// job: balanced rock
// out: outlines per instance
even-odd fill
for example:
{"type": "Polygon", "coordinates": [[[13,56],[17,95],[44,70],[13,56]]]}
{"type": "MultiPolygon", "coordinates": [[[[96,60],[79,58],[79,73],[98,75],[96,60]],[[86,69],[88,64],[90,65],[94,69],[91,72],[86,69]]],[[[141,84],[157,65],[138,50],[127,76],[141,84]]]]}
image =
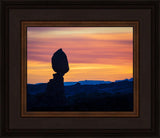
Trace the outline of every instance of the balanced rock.
{"type": "Polygon", "coordinates": [[[63,49],[58,49],[53,55],[51,61],[52,59],[52,66],[53,70],[57,73],[53,74],[53,79],[49,79],[51,80],[47,83],[46,94],[45,92],[46,96],[43,98],[48,100],[45,102],[48,106],[49,107],[54,107],[55,110],[57,107],[59,111],[60,107],[64,107],[67,101],[66,100],[64,89],[64,77],[63,79],[64,74],[68,72],[69,71],[69,67],[67,58],[66,54],[61,50],[63,49]]]}
{"type": "Polygon", "coordinates": [[[67,57],[65,53],[64,53],[62,49],[57,50],[53,55],[52,58],[52,67],[54,71],[60,74],[64,74],[68,72],[69,71],[69,67],[67,57]]]}

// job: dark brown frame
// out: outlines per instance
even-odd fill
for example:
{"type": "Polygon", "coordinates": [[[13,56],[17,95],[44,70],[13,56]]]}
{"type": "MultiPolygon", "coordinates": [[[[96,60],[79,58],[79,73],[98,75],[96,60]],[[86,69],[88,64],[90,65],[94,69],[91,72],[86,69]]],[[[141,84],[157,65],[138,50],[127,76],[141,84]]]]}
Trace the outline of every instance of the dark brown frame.
{"type": "Polygon", "coordinates": [[[139,21],[88,21],[80,21],[82,22],[76,21],[21,21],[21,51],[22,55],[21,62],[21,103],[21,116],[24,117],[138,117],[139,115],[139,21]],[[27,43],[27,27],[45,27],[43,26],[48,27],[133,27],[133,76],[134,80],[133,89],[133,99],[134,97],[133,104],[133,111],[128,112],[124,111],[118,112],[115,111],[111,112],[75,112],[67,111],[69,112],[63,111],[59,112],[55,111],[45,112],[35,111],[37,112],[28,112],[27,109],[27,75],[26,77],[27,71],[27,43]]]}
{"type": "Polygon", "coordinates": [[[108,0],[102,1],[85,1],[81,0],[77,1],[42,1],[44,0],[35,1],[15,0],[11,1],[5,0],[0,1],[1,13],[1,39],[0,56],[2,57],[0,61],[0,65],[2,65],[0,69],[1,73],[0,77],[1,83],[0,87],[1,93],[0,92],[1,98],[1,106],[0,110],[1,114],[1,123],[0,125],[1,129],[0,134],[3,136],[54,136],[58,135],[69,136],[98,136],[96,137],[105,136],[103,137],[110,136],[129,136],[127,137],[133,136],[137,137],[143,136],[158,137],[159,133],[159,106],[160,102],[159,93],[159,87],[160,89],[159,80],[160,76],[159,72],[160,62],[159,55],[160,51],[159,46],[160,42],[159,38],[160,26],[160,20],[159,16],[160,10],[160,0],[150,0],[146,1],[140,0],[128,0],[122,1],[124,0],[106,1],[108,0]],[[53,129],[46,129],[48,130],[42,129],[13,129],[9,128],[9,102],[8,104],[9,95],[8,90],[9,92],[9,65],[7,64],[9,60],[9,44],[8,40],[9,32],[9,9],[18,9],[48,9],[50,8],[61,9],[107,9],[149,9],[151,12],[151,32],[152,30],[151,42],[152,46],[151,51],[151,71],[152,75],[151,80],[152,81],[151,88],[152,91],[151,96],[152,101],[151,104],[151,129],[53,129]]]}

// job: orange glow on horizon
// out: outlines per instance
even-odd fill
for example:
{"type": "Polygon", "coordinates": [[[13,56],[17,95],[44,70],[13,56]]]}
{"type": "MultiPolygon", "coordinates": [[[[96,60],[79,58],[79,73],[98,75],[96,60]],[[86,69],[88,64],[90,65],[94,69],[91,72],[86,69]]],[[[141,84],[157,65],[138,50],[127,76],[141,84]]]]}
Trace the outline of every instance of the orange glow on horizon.
{"type": "MultiPolygon", "coordinates": [[[[69,72],[65,74],[64,79],[65,82],[79,81],[84,80],[103,80],[107,81],[107,80],[111,81],[120,80],[126,78],[131,78],[132,76],[132,66],[125,65],[127,66],[121,65],[115,65],[97,64],[92,64],[76,63],[71,63],[69,64],[70,68],[69,72]],[[82,74],[83,71],[83,76],[82,74]]],[[[28,74],[27,79],[32,81],[29,82],[34,84],[38,77],[42,82],[48,82],[49,79],[52,79],[52,74],[56,73],[53,71],[50,63],[33,61],[29,61],[28,64],[28,74]]]]}

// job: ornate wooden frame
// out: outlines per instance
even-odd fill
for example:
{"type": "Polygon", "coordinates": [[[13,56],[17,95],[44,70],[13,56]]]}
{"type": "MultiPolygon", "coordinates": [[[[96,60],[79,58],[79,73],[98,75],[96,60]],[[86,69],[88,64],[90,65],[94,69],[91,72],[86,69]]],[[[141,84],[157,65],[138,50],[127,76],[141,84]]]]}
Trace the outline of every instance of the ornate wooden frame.
{"type": "MultiPolygon", "coordinates": [[[[81,136],[98,136],[96,137],[105,136],[118,136],[122,137],[127,136],[136,136],[134,137],[146,136],[155,137],[159,135],[159,106],[160,102],[159,97],[159,89],[160,87],[159,82],[160,76],[159,72],[160,62],[159,64],[160,58],[159,54],[160,52],[159,46],[160,42],[159,38],[160,26],[160,0],[150,0],[146,1],[140,0],[117,0],[111,1],[107,0],[103,1],[85,1],[81,0],[75,1],[57,1],[51,0],[47,1],[39,0],[28,1],[24,0],[3,0],[0,1],[1,13],[1,27],[0,66],[1,64],[0,73],[1,83],[0,88],[1,106],[0,110],[1,120],[0,126],[1,128],[0,135],[9,137],[12,136],[51,136],[81,136]],[[77,9],[81,12],[90,10],[96,14],[90,18],[88,15],[84,15],[85,19],[89,21],[94,17],[94,21],[108,21],[105,16],[113,13],[108,14],[106,10],[115,10],[119,12],[124,10],[129,11],[136,11],[136,13],[140,13],[145,10],[144,15],[150,15],[149,18],[145,17],[139,18],[133,14],[131,16],[137,17],[139,22],[139,28],[143,28],[144,24],[150,24],[149,29],[150,33],[144,30],[144,32],[140,31],[140,35],[135,42],[136,44],[139,38],[139,43],[141,43],[145,36],[145,32],[149,33],[148,38],[152,41],[149,41],[150,49],[149,55],[141,55],[145,50],[144,45],[139,45],[140,50],[138,54],[140,61],[137,65],[141,66],[144,63],[149,65],[148,74],[144,70],[144,75],[142,74],[139,78],[139,84],[136,88],[142,89],[146,90],[144,84],[142,86],[142,80],[148,80],[146,86],[149,85],[149,92],[150,100],[148,105],[149,109],[145,114],[145,111],[141,112],[143,108],[146,109],[145,106],[141,100],[142,96],[146,104],[147,102],[145,96],[149,96],[139,91],[139,105],[139,115],[133,117],[132,115],[128,116],[110,117],[106,115],[99,117],[95,114],[90,118],[86,117],[86,114],[77,114],[77,118],[70,114],[67,119],[63,116],[59,117],[53,117],[53,114],[49,116],[44,117],[44,115],[40,116],[32,114],[26,114],[25,109],[25,101],[22,100],[23,106],[20,102],[21,96],[24,98],[23,94],[21,95],[21,90],[25,90],[25,80],[20,79],[26,75],[20,72],[20,64],[25,64],[24,58],[21,60],[19,56],[15,55],[17,61],[13,63],[14,54],[24,52],[26,49],[20,49],[21,41],[19,41],[21,37],[20,28],[20,24],[17,28],[16,22],[10,22],[15,20],[14,19],[19,21],[18,17],[21,17],[22,25],[24,25],[22,21],[30,21],[25,19],[26,16],[22,13],[16,11],[24,10],[26,14],[30,11],[35,10],[41,11],[45,9],[51,10],[55,9],[59,11],[67,10],[71,11],[77,9]],[[18,35],[12,39],[13,44],[8,40],[12,38],[13,28],[16,27],[18,35]],[[104,11],[106,13],[99,18],[96,13],[104,11]],[[15,66],[12,71],[18,74],[11,74],[11,67],[15,66]],[[17,97],[17,99],[11,101],[12,97],[17,97]],[[35,124],[40,122],[48,125],[35,124]],[[144,23],[144,18],[147,18],[147,22],[144,23]],[[149,62],[144,59],[148,56],[149,62]],[[22,117],[20,112],[21,106],[22,108],[22,117]],[[11,107],[15,107],[14,104],[17,105],[17,109],[11,107]],[[11,85],[14,90],[12,93],[11,89],[11,85]],[[127,125],[128,122],[134,123],[127,125]],[[23,87],[19,86],[23,83],[23,87]]],[[[82,15],[79,19],[72,15],[63,16],[64,20],[62,20],[61,15],[66,12],[62,12],[59,16],[53,16],[56,18],[51,21],[57,21],[57,19],[61,19],[60,21],[71,21],[70,19],[76,18],[74,21],[82,21],[82,15]]],[[[33,17],[40,20],[40,15],[38,15],[33,17]]],[[[139,74],[143,73],[140,69],[139,74]]],[[[115,18],[111,21],[117,21],[115,18]]],[[[131,21],[130,18],[125,21],[131,21]]],[[[124,14],[127,16],[128,12],[124,14]]],[[[46,14],[45,17],[49,15],[46,14]]]]}

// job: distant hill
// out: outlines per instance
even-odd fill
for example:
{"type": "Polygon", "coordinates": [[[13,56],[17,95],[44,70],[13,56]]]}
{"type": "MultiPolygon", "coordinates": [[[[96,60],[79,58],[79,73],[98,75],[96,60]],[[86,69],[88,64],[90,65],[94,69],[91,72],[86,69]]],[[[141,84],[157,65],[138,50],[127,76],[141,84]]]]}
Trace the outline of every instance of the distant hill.
{"type": "MultiPolygon", "coordinates": [[[[64,86],[71,86],[77,84],[75,83],[80,83],[82,85],[91,85],[104,84],[108,84],[112,83],[112,81],[108,81],[98,80],[82,80],[84,81],[72,82],[64,82],[64,86]]],[[[133,78],[129,78],[131,79],[117,80],[114,82],[126,81],[124,80],[133,81],[133,78]]],[[[37,83],[35,84],[26,84],[29,85],[42,85],[40,86],[47,84],[45,83],[37,83]]]]}
{"type": "Polygon", "coordinates": [[[64,82],[64,86],[69,86],[77,84],[75,83],[80,83],[82,85],[93,85],[102,84],[106,84],[113,83],[111,81],[107,81],[95,80],[83,80],[85,81],[71,82],[64,82]]]}
{"type": "MultiPolygon", "coordinates": [[[[92,80],[87,80],[75,82],[64,82],[64,86],[73,86],[78,84],[83,85],[96,85],[105,84],[109,84],[114,83],[127,81],[132,82],[133,80],[133,78],[129,78],[131,79],[117,80],[114,82],[108,81],[92,80]]],[[[34,95],[38,93],[42,93],[45,92],[45,91],[47,87],[47,83],[38,83],[36,84],[27,84],[27,92],[30,94],[34,95]]]]}
{"type": "Polygon", "coordinates": [[[118,80],[114,81],[116,82],[127,81],[131,81],[132,83],[133,79],[134,78],[130,78],[130,79],[118,80]]]}

